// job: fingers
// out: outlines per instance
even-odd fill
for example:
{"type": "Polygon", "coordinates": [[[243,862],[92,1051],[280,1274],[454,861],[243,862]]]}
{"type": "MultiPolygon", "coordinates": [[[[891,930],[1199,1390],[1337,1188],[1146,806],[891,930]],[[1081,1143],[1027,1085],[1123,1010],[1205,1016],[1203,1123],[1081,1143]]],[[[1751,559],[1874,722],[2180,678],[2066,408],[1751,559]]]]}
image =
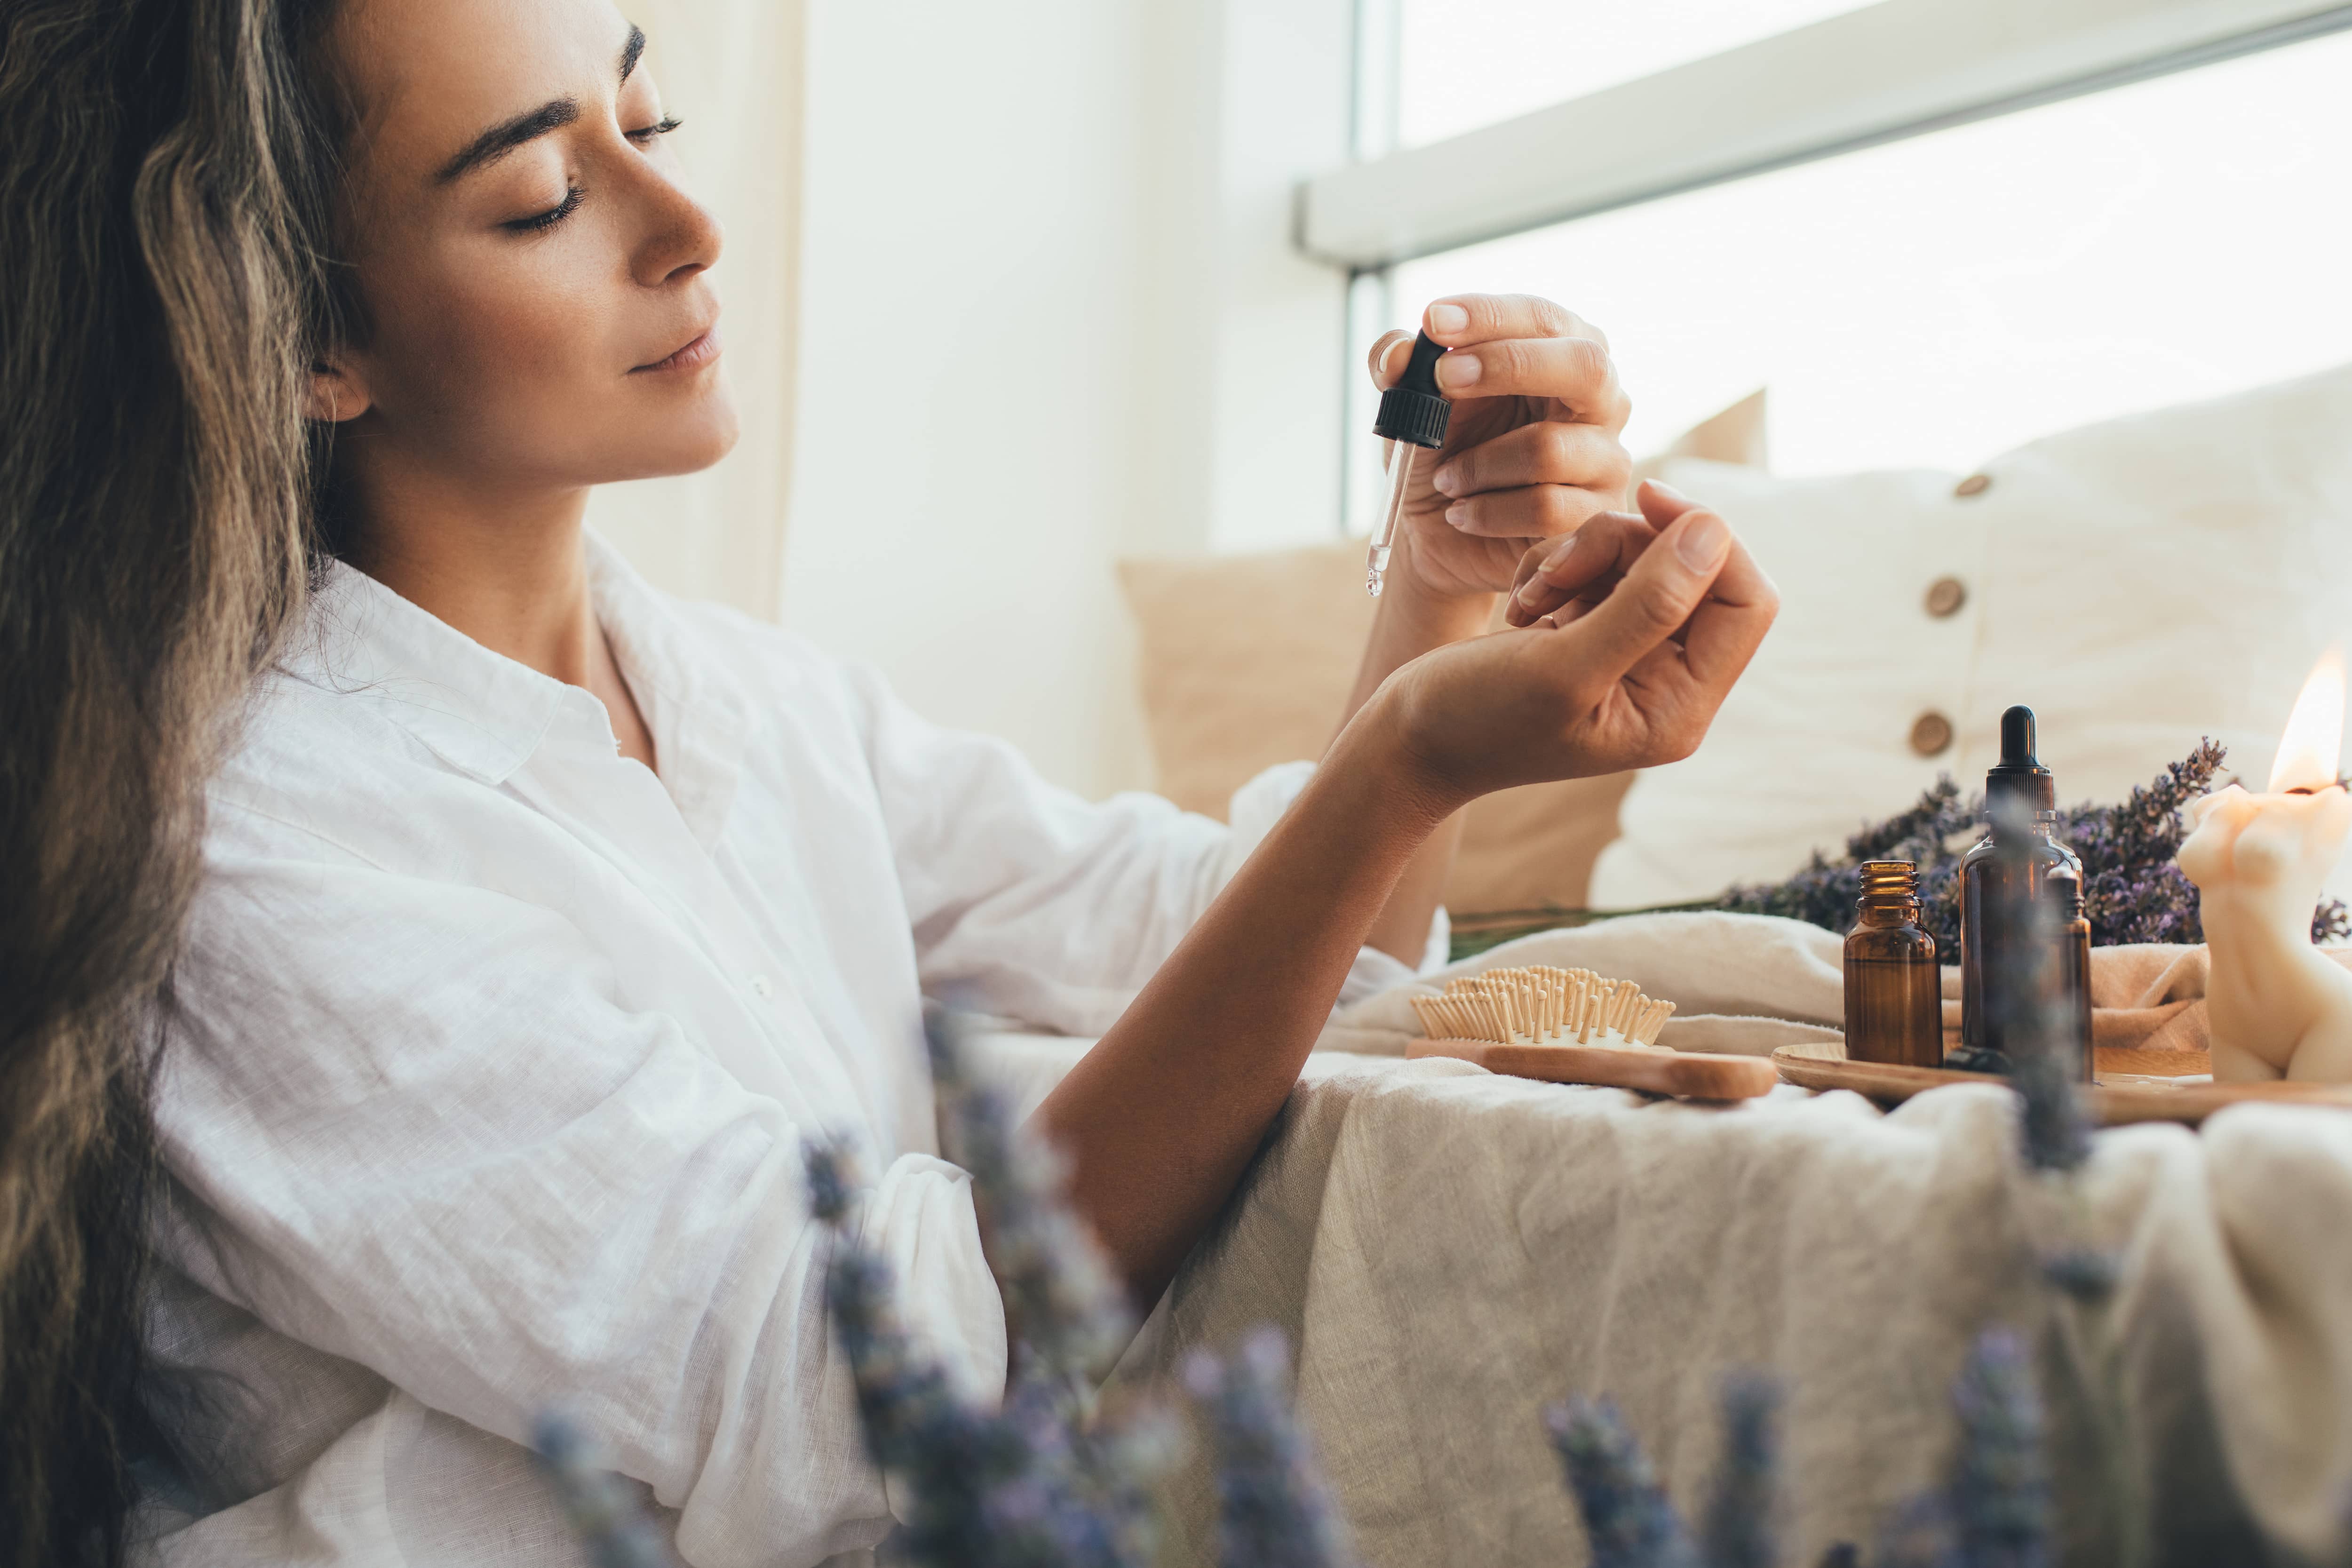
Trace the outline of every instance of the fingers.
{"type": "MultiPolygon", "coordinates": [[[[1654,510],[1646,486],[1643,499],[1646,521],[1657,532],[1606,597],[1572,628],[1583,670],[1591,679],[1613,684],[1695,617],[1726,566],[1736,544],[1728,526],[1715,512],[1676,498],[1657,497],[1654,510]]],[[[1751,605],[1726,621],[1716,635],[1720,653],[1731,654],[1754,613],[1751,605]]],[[[1754,628],[1754,641],[1761,641],[1762,626],[1754,628]]]]}
{"type": "MultiPolygon", "coordinates": [[[[1709,712],[1742,673],[1776,617],[1780,601],[1776,586],[1735,536],[1713,583],[1681,630],[1682,663],[1703,694],[1711,694],[1709,712]]],[[[1663,518],[1668,525],[1704,511],[1697,503],[1655,480],[1645,482],[1637,500],[1654,525],[1663,518]]]]}
{"type": "Polygon", "coordinates": [[[1486,493],[1449,504],[1444,515],[1447,523],[1459,532],[1477,537],[1508,540],[1548,540],[1572,533],[1589,519],[1610,509],[1621,496],[1561,485],[1539,485],[1486,493]]]}
{"type": "Polygon", "coordinates": [[[1553,612],[1573,611],[1558,617],[1563,621],[1576,617],[1576,601],[1600,602],[1655,540],[1657,531],[1645,519],[1626,513],[1602,512],[1588,520],[1568,539],[1538,544],[1522,557],[1505,614],[1507,625],[1527,626],[1553,612]]]}
{"type": "Polygon", "coordinates": [[[1423,326],[1433,340],[1450,348],[1503,339],[1542,337],[1591,339],[1607,347],[1605,335],[1591,324],[1550,300],[1535,296],[1472,294],[1448,297],[1432,303],[1424,311],[1423,326]]]}
{"type": "Polygon", "coordinates": [[[1401,331],[1391,331],[1381,336],[1371,349],[1369,357],[1369,368],[1375,386],[1385,392],[1403,373],[1410,356],[1403,349],[1412,342],[1414,334],[1401,331]]]}
{"type": "Polygon", "coordinates": [[[1441,391],[1452,398],[1517,395],[1554,399],[1571,409],[1576,421],[1601,426],[1613,432],[1622,426],[1632,409],[1606,346],[1596,339],[1580,337],[1543,337],[1492,340],[1449,350],[1437,363],[1435,375],[1441,391]]]}
{"type": "Polygon", "coordinates": [[[1621,497],[1631,472],[1631,458],[1613,435],[1595,426],[1548,420],[1519,426],[1445,459],[1432,476],[1434,489],[1456,500],[1486,491],[1543,484],[1573,486],[1621,497]]]}

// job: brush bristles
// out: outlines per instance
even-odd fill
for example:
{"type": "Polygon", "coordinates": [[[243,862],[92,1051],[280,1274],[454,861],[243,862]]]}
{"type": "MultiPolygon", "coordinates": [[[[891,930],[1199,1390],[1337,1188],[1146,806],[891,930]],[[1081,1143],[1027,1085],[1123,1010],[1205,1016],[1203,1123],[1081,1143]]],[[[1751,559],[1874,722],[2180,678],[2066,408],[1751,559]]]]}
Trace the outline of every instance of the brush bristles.
{"type": "Polygon", "coordinates": [[[1674,1003],[1650,999],[1630,982],[1607,980],[1590,970],[1537,966],[1492,970],[1449,981],[1442,995],[1410,998],[1428,1037],[1478,1039],[1505,1044],[1566,1044],[1651,1047],[1674,1010],[1674,1003]]]}

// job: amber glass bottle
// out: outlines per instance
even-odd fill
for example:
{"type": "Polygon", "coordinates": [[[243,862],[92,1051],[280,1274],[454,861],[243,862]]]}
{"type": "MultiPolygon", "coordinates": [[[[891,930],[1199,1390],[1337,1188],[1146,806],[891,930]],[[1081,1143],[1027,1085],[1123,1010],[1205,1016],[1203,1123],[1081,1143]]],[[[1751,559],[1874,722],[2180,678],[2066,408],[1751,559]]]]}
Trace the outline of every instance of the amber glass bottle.
{"type": "Polygon", "coordinates": [[[2048,974],[2046,952],[2032,951],[2034,942],[2068,931],[2069,911],[2081,910],[2083,870],[2079,857],[2054,837],[2055,780],[2036,760],[2035,720],[2031,709],[2018,705],[2003,713],[2000,763],[1989,771],[1986,790],[1988,836],[1964,857],[1959,875],[1962,989],[1961,1040],[1972,1069],[2009,1070],[2002,1026],[1987,1003],[1988,995],[2013,996],[2048,974]],[[2037,920],[2036,902],[2047,899],[2055,906],[2037,920]]]}
{"type": "Polygon", "coordinates": [[[1843,952],[1845,1047],[1849,1060],[1934,1068],[1942,1063],[1940,972],[1933,936],[1921,926],[1915,863],[1907,861],[1873,861],[1863,864],[1857,922],[1846,939],[1843,952]]]}

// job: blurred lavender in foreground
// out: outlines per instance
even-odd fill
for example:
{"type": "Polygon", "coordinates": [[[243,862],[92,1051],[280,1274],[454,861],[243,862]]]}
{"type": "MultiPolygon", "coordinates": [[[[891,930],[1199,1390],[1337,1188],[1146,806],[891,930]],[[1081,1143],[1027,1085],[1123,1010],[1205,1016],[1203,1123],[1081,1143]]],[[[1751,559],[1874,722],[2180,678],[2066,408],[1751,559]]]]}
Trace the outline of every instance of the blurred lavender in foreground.
{"type": "MultiPolygon", "coordinates": [[[[1772,1429],[1779,1398],[1773,1384],[1738,1374],[1722,1386],[1725,1447],[1703,1541],[1696,1546],[1612,1404],[1574,1396],[1545,1415],[1585,1523],[1593,1568],[1774,1568],[1781,1560],[1771,1525],[1778,1489],[1778,1450],[1772,1429]]],[[[1947,1487],[1916,1499],[1891,1515],[1881,1531],[1873,1558],[1875,1568],[2044,1568],[2049,1561],[2052,1511],[2040,1406],[2026,1354],[2014,1336],[1996,1329],[1979,1339],[1952,1390],[1962,1436],[1947,1487]]],[[[1822,1568],[1857,1568],[1861,1556],[1851,1544],[1840,1544],[1821,1558],[1822,1568]]]]}
{"type": "Polygon", "coordinates": [[[1697,1568],[1698,1561],[1680,1518],[1657,1482],[1646,1458],[1612,1402],[1571,1394],[1564,1404],[1545,1411],[1545,1422],[1583,1520],[1593,1568],[1697,1568]]]}
{"type": "Polygon", "coordinates": [[[1780,1560],[1775,1527],[1779,1462],[1777,1420],[1780,1395],[1776,1383],[1759,1374],[1741,1373],[1727,1377],[1720,1394],[1724,1426],[1724,1451],[1714,1494],[1706,1517],[1702,1548],[1708,1568],[1774,1568],[1780,1560]]]}
{"type": "Polygon", "coordinates": [[[593,1568],[672,1568],[672,1559],[653,1524],[642,1512],[630,1485],[600,1466],[588,1440],[565,1416],[552,1411],[542,1414],[534,1425],[531,1444],[543,1472],[548,1477],[568,1524],[578,1536],[593,1568]]]}
{"type": "Polygon", "coordinates": [[[1059,1376],[1079,1391],[1096,1384],[1132,1335],[1134,1323],[1126,1300],[1090,1232],[1062,1199],[1066,1175],[1055,1152],[1021,1127],[1004,1090],[974,1079],[953,1015],[940,1013],[926,1018],[926,1036],[940,1103],[945,1156],[971,1173],[987,1257],[1003,1296],[1009,1326],[1024,1346],[1029,1369],[1059,1376]]]}
{"type": "Polygon", "coordinates": [[[1229,1363],[1206,1352],[1194,1352],[1182,1369],[1183,1383],[1212,1425],[1218,1458],[1216,1487],[1220,1509],[1219,1548],[1222,1568],[1341,1568],[1353,1562],[1336,1510],[1317,1471],[1309,1444],[1293,1418],[1287,1387],[1288,1356],[1283,1335],[1270,1328],[1254,1332],[1229,1363]]]}
{"type": "Polygon", "coordinates": [[[2006,1331],[1993,1330],[1979,1338],[1956,1385],[1954,1400],[1961,1423],[1963,1438],[1950,1489],[1952,1511],[1963,1568],[2042,1568],[2049,1562],[2053,1509],[2043,1444],[2042,1414],[2028,1354],[2021,1341],[2006,1331]]]}
{"type": "Polygon", "coordinates": [[[855,1381],[869,1450],[910,1500],[896,1548],[911,1563],[947,1568],[1142,1568],[1156,1541],[1148,1488],[1171,1454],[1171,1426],[1159,1411],[1140,1404],[1099,1409],[1093,1385],[1130,1331],[1124,1300],[1089,1234],[1061,1200],[1057,1165],[1016,1123],[1009,1099],[973,1078],[953,1018],[942,1016],[926,1023],[949,1154],[971,1172],[988,1258],[1006,1303],[1014,1374],[1000,1410],[965,1403],[942,1366],[916,1349],[896,1316],[889,1267],[856,1239],[853,1186],[841,1149],[814,1144],[804,1152],[812,1212],[835,1233],[826,1300],[855,1381]]]}

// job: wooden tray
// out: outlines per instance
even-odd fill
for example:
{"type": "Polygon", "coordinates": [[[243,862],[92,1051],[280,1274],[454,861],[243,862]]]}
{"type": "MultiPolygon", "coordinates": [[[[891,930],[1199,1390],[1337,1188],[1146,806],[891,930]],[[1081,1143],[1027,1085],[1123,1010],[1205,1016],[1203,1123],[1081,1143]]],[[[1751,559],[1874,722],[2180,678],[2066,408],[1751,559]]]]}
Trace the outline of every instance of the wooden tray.
{"type": "MultiPolygon", "coordinates": [[[[2248,1100],[2267,1100],[2352,1110],[2352,1085],[2274,1082],[2216,1084],[2203,1079],[2176,1082],[2113,1072],[2092,1089],[2092,1103],[2101,1123],[2107,1126],[2161,1121],[2194,1125],[2226,1106],[2248,1100]]],[[[1846,1060],[1840,1042],[1810,1042],[1776,1048],[1770,1060],[1782,1080],[1817,1090],[1851,1089],[1882,1105],[1895,1105],[1929,1089],[1966,1082],[2006,1083],[2000,1076],[1846,1060]]]]}
{"type": "Polygon", "coordinates": [[[1474,1062],[1497,1073],[1549,1082],[1622,1088],[1653,1094],[1713,1100],[1752,1099],[1769,1093],[1780,1077],[1772,1062],[1759,1057],[1676,1051],[1667,1047],[1505,1044],[1457,1038],[1421,1038],[1408,1044],[1407,1058],[1445,1057],[1474,1062]]]}

